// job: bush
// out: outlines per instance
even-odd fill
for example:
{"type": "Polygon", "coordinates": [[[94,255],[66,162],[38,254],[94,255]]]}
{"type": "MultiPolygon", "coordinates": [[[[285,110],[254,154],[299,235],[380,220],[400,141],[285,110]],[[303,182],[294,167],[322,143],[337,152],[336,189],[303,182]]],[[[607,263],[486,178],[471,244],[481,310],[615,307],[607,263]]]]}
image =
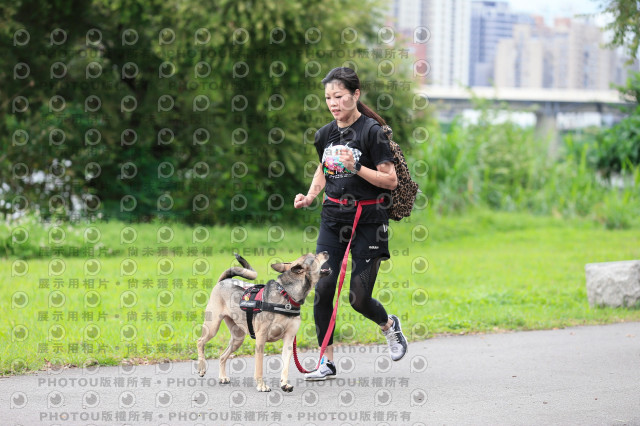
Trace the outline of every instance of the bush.
{"type": "Polygon", "coordinates": [[[525,190],[533,186],[542,179],[540,171],[544,166],[540,159],[544,157],[539,142],[535,140],[533,129],[523,129],[511,122],[491,125],[489,111],[483,108],[480,120],[476,124],[465,125],[457,119],[452,123],[448,132],[444,133],[437,127],[432,130],[430,141],[423,149],[424,157],[429,164],[429,174],[421,186],[432,199],[434,207],[439,213],[464,212],[469,206],[484,206],[498,210],[516,210],[520,204],[529,203],[529,194],[525,190]]]}
{"type": "Polygon", "coordinates": [[[607,178],[614,173],[621,173],[625,167],[629,165],[636,166],[640,165],[640,107],[638,103],[638,96],[640,92],[640,72],[634,72],[628,79],[626,85],[617,87],[622,96],[633,103],[633,107],[626,108],[628,116],[609,129],[602,130],[597,136],[597,142],[593,148],[593,152],[598,170],[607,178]]]}
{"type": "Polygon", "coordinates": [[[638,216],[637,208],[633,208],[631,201],[631,197],[629,192],[623,193],[618,193],[614,191],[606,194],[604,200],[598,204],[595,208],[596,219],[604,225],[608,229],[626,229],[630,228],[634,220],[638,216]]]}
{"type": "Polygon", "coordinates": [[[625,228],[633,225],[640,212],[636,206],[640,205],[639,184],[640,167],[635,163],[631,154],[624,156],[621,168],[624,184],[615,186],[598,171],[598,157],[595,153],[598,137],[589,132],[581,136],[565,135],[560,158],[554,159],[547,154],[547,146],[535,137],[533,128],[521,128],[510,122],[493,124],[487,108],[480,102],[480,119],[476,124],[466,125],[456,119],[445,134],[436,125],[431,131],[430,142],[413,151],[410,163],[420,157],[429,163],[429,172],[420,186],[432,200],[431,207],[440,214],[461,213],[475,207],[504,211],[522,211],[566,217],[590,217],[610,228],[625,228]]]}
{"type": "Polygon", "coordinates": [[[611,128],[604,131],[598,135],[597,142],[593,148],[596,159],[596,167],[601,171],[604,176],[609,177],[613,174],[622,172],[626,164],[636,166],[640,165],[640,106],[630,115],[611,128]]]}

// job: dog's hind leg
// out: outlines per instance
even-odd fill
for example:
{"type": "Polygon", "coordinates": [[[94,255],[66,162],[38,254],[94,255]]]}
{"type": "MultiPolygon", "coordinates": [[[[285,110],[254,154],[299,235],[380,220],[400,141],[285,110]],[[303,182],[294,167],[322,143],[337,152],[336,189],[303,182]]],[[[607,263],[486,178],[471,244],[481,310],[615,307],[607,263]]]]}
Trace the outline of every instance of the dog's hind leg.
{"type": "Polygon", "coordinates": [[[236,351],[243,343],[245,336],[244,331],[229,317],[225,317],[225,322],[230,331],[231,337],[228,345],[224,352],[220,355],[219,362],[219,384],[225,384],[230,383],[230,379],[226,374],[226,362],[232,353],[236,351]]]}
{"type": "Polygon", "coordinates": [[[213,338],[218,332],[222,319],[219,315],[215,315],[209,311],[205,311],[205,322],[203,323],[201,335],[197,342],[198,358],[198,371],[201,378],[206,372],[207,367],[204,349],[207,342],[213,338]]]}

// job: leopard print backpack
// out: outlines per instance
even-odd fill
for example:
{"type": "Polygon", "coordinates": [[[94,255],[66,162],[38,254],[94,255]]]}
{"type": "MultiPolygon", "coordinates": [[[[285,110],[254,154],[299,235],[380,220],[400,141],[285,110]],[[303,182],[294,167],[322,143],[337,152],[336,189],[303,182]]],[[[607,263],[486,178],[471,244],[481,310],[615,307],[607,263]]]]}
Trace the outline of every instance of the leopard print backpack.
{"type": "Polygon", "coordinates": [[[419,188],[416,182],[412,180],[406,160],[400,147],[396,142],[392,140],[392,129],[387,125],[382,127],[383,131],[387,136],[390,143],[390,147],[394,157],[394,164],[398,183],[397,188],[391,191],[392,203],[388,210],[389,218],[395,221],[400,221],[402,218],[410,216],[419,188]]]}

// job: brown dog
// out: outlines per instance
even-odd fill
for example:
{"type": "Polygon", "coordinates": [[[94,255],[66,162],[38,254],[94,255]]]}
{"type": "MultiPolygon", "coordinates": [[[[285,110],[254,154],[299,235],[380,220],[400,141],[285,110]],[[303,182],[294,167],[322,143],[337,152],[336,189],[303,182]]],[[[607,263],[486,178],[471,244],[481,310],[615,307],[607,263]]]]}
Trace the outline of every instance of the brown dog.
{"type": "MultiPolygon", "coordinates": [[[[243,258],[235,255],[243,267],[231,267],[220,276],[217,284],[212,290],[205,312],[205,318],[201,336],[197,343],[198,353],[198,369],[200,376],[204,375],[207,367],[204,351],[205,344],[216,335],[223,319],[231,333],[231,338],[228,346],[219,358],[219,382],[222,384],[231,382],[226,373],[226,362],[230,355],[240,347],[249,331],[246,313],[240,307],[240,302],[244,292],[252,284],[231,277],[238,276],[253,280],[258,275],[243,258]]],[[[269,281],[265,286],[263,296],[263,303],[290,307],[292,299],[301,304],[321,277],[329,275],[331,270],[321,268],[330,256],[325,251],[316,255],[309,253],[290,263],[279,263],[270,265],[273,269],[281,273],[276,280],[269,281]]],[[[272,312],[261,312],[254,315],[252,323],[256,338],[255,353],[255,378],[258,391],[267,392],[271,390],[263,380],[263,359],[265,343],[283,340],[282,360],[283,366],[280,383],[282,391],[291,392],[294,388],[287,383],[293,343],[301,322],[300,316],[291,316],[279,313],[277,308],[272,312]]]]}

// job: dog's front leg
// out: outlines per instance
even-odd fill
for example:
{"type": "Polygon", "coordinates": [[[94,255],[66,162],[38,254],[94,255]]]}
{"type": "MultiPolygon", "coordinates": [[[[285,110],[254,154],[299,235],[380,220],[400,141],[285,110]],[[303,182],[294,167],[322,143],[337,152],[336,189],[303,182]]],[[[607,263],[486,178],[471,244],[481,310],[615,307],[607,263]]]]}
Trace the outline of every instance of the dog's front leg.
{"type": "Polygon", "coordinates": [[[256,381],[257,385],[257,390],[261,392],[268,392],[272,390],[266,385],[263,379],[263,362],[266,339],[265,333],[256,333],[255,358],[255,372],[254,377],[256,381]]]}
{"type": "Polygon", "coordinates": [[[285,392],[292,392],[294,386],[288,385],[288,380],[289,368],[293,351],[293,341],[295,337],[295,334],[291,335],[286,335],[283,339],[283,346],[282,355],[283,367],[280,381],[281,389],[285,392]]]}

